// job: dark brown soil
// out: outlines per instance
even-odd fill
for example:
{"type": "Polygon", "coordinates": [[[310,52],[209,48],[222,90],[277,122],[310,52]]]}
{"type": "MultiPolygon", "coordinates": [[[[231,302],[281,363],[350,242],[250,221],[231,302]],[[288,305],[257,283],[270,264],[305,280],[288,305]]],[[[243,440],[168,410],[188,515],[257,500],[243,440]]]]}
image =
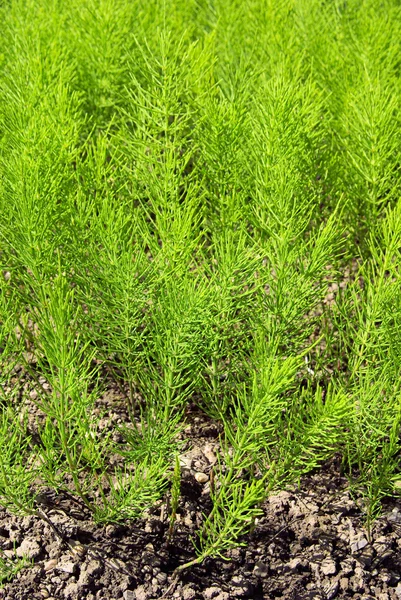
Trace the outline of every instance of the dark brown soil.
{"type": "MultiPolygon", "coordinates": [[[[40,507],[43,517],[15,517],[0,508],[0,547],[8,557],[28,555],[33,563],[0,589],[0,598],[11,600],[67,599],[147,600],[161,598],[228,600],[232,598],[248,598],[319,599],[348,598],[388,600],[401,598],[401,500],[394,499],[384,502],[382,516],[373,524],[370,540],[364,525],[364,516],[357,503],[350,497],[347,479],[340,474],[340,459],[334,458],[316,473],[304,478],[300,487],[274,494],[264,505],[264,513],[244,542],[244,546],[231,552],[228,560],[211,560],[182,572],[177,580],[174,576],[175,569],[196,557],[191,538],[195,539],[204,514],[210,510],[209,475],[219,443],[219,427],[195,408],[188,416],[188,425],[182,435],[186,442],[181,453],[182,475],[181,497],[174,536],[168,541],[168,512],[165,499],[150,510],[139,522],[123,525],[96,525],[85,508],[67,494],[42,493],[40,507]],[[46,518],[58,529],[59,536],[46,518]]],[[[125,417],[123,404],[115,392],[109,392],[99,401],[98,412],[108,411],[101,425],[106,430],[125,417]]],[[[39,415],[34,407],[34,396],[26,387],[24,394],[31,415],[32,429],[39,415]]]]}
{"type": "MultiPolygon", "coordinates": [[[[22,571],[0,591],[0,598],[17,600],[36,599],[106,599],[143,600],[159,598],[202,599],[228,600],[232,598],[282,598],[291,599],[374,598],[381,600],[401,598],[401,502],[392,501],[385,504],[382,516],[374,524],[370,542],[364,528],[362,514],[348,493],[346,480],[340,476],[337,461],[333,460],[317,473],[304,479],[300,490],[283,491],[270,497],[264,508],[264,516],[259,520],[255,529],[246,539],[247,546],[231,551],[230,561],[212,560],[183,572],[174,586],[173,574],[176,567],[194,557],[194,551],[190,540],[200,523],[202,511],[208,510],[208,484],[197,483],[194,469],[185,469],[177,528],[171,542],[167,542],[168,525],[163,503],[153,508],[145,518],[134,524],[123,526],[98,526],[68,496],[43,495],[43,511],[67,540],[79,541],[87,552],[75,553],[55,535],[52,528],[42,519],[33,517],[17,518],[2,510],[0,514],[0,547],[12,556],[14,546],[18,555],[27,554],[34,560],[34,565],[22,571]]],[[[192,456],[188,460],[202,473],[202,457],[192,449],[192,456]]],[[[210,441],[205,444],[210,457],[210,441]]],[[[207,465],[208,459],[204,456],[203,465],[207,465]]]]}

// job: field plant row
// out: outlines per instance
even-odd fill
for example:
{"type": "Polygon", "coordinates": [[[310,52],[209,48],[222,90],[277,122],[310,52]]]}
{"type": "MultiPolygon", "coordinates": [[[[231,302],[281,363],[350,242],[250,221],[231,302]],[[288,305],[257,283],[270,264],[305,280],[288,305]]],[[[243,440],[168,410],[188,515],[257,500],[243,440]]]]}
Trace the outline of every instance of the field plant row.
{"type": "Polygon", "coordinates": [[[121,522],[136,518],[166,494],[170,494],[170,538],[173,534],[180,493],[179,432],[184,430],[188,404],[195,404],[224,427],[211,492],[212,507],[199,532],[193,562],[223,555],[251,529],[269,492],[295,482],[337,453],[355,493],[363,497],[368,528],[379,511],[382,497],[396,493],[401,480],[399,464],[401,411],[401,298],[400,275],[401,227],[401,141],[400,104],[401,9],[397,0],[213,0],[12,0],[0,3],[0,322],[1,326],[0,503],[18,514],[36,514],[40,489],[68,490],[83,502],[98,522],[121,522]],[[130,418],[105,435],[95,403],[110,386],[117,386],[130,418]],[[32,402],[37,420],[32,424],[32,402]]]}

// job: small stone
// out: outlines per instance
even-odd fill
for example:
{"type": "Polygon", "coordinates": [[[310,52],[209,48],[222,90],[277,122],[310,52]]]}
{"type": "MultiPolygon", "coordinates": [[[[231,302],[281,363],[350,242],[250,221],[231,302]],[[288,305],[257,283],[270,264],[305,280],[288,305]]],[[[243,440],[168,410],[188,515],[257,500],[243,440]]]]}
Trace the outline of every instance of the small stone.
{"type": "Polygon", "coordinates": [[[183,523],[184,525],[189,528],[192,528],[194,524],[194,522],[191,516],[187,514],[184,516],[183,523]]]}
{"type": "Polygon", "coordinates": [[[141,585],[133,592],[129,590],[125,591],[123,596],[124,600],[147,600],[148,596],[148,595],[145,590],[145,586],[141,585]]]}
{"type": "Polygon", "coordinates": [[[57,569],[60,571],[64,573],[70,574],[74,574],[77,570],[77,564],[71,561],[60,561],[57,565],[57,569]]]}
{"type": "Polygon", "coordinates": [[[269,569],[267,565],[261,561],[258,561],[255,566],[253,570],[253,574],[257,577],[264,578],[268,576],[269,569]]]}
{"type": "Polygon", "coordinates": [[[371,547],[370,547],[365,550],[366,551],[359,556],[356,557],[356,558],[358,562],[365,569],[370,567],[373,561],[375,553],[373,548],[371,547]]]}
{"type": "Polygon", "coordinates": [[[207,588],[206,588],[203,593],[204,597],[206,600],[210,600],[216,597],[221,591],[220,587],[212,586],[207,588]]]}
{"type": "Polygon", "coordinates": [[[373,542],[373,546],[378,553],[380,553],[384,550],[389,546],[389,541],[387,537],[385,536],[380,536],[376,538],[374,544],[373,542]]]}
{"type": "Polygon", "coordinates": [[[391,522],[397,523],[401,523],[401,513],[397,507],[392,510],[392,512],[387,516],[387,520],[391,522]]]}
{"type": "Polygon", "coordinates": [[[22,525],[25,530],[28,530],[35,525],[35,518],[31,515],[29,515],[22,518],[22,525]]]}
{"type": "Polygon", "coordinates": [[[217,462],[217,457],[213,450],[213,448],[211,444],[206,444],[204,448],[203,452],[209,463],[209,464],[213,465],[217,462]]]}
{"type": "Polygon", "coordinates": [[[206,483],[209,479],[208,475],[204,473],[200,472],[196,472],[198,473],[195,473],[195,478],[197,482],[202,484],[206,483]]]}
{"type": "Polygon", "coordinates": [[[365,587],[365,581],[363,577],[358,574],[354,574],[356,575],[351,579],[351,587],[354,592],[361,593],[364,591],[365,587]]]}
{"type": "Polygon", "coordinates": [[[194,600],[196,597],[196,592],[193,588],[189,587],[188,588],[184,588],[182,592],[182,596],[183,600],[194,600]]]}
{"type": "Polygon", "coordinates": [[[107,537],[115,537],[118,532],[118,528],[116,525],[110,524],[108,525],[107,525],[105,529],[105,533],[107,537]]]}
{"type": "Polygon", "coordinates": [[[32,389],[29,394],[30,399],[34,400],[38,397],[38,393],[37,390],[33,389],[32,389]]]}
{"type": "Polygon", "coordinates": [[[190,456],[182,455],[179,458],[180,465],[183,469],[187,469],[190,470],[192,465],[192,459],[190,456]]]}
{"type": "Polygon", "coordinates": [[[151,581],[152,587],[153,585],[153,589],[155,592],[155,590],[160,588],[159,584],[156,578],[157,577],[153,577],[151,581]]]}
{"type": "Polygon", "coordinates": [[[162,572],[157,573],[155,577],[157,581],[158,584],[161,585],[165,584],[167,580],[167,574],[161,571],[162,572]]]}
{"type": "Polygon", "coordinates": [[[350,544],[352,553],[356,553],[364,548],[368,545],[368,542],[365,537],[362,536],[355,540],[350,544]]]}
{"type": "Polygon", "coordinates": [[[297,557],[293,559],[287,564],[288,569],[293,572],[297,572],[307,567],[307,562],[303,559],[297,557]]]}
{"type": "Polygon", "coordinates": [[[346,576],[346,575],[350,575],[353,573],[355,564],[355,560],[353,559],[346,559],[340,563],[342,574],[346,576]]]}
{"type": "Polygon", "coordinates": [[[204,496],[208,496],[210,493],[210,482],[207,482],[203,487],[202,491],[202,495],[204,496]]]}
{"type": "Polygon", "coordinates": [[[153,567],[159,567],[161,564],[161,559],[157,555],[150,551],[151,552],[147,551],[143,552],[142,557],[143,563],[145,563],[145,565],[149,565],[153,567]]]}
{"type": "Polygon", "coordinates": [[[16,555],[19,557],[26,557],[30,559],[35,559],[40,555],[41,551],[41,547],[36,540],[25,539],[16,551],[16,555]]]}
{"type": "Polygon", "coordinates": [[[59,543],[55,541],[52,541],[54,542],[48,544],[45,546],[45,550],[49,558],[49,559],[53,559],[58,561],[61,552],[59,543]]]}
{"type": "Polygon", "coordinates": [[[98,560],[92,559],[87,565],[85,569],[88,574],[92,576],[93,576],[97,575],[103,571],[103,567],[102,563],[98,560]]]}
{"type": "Polygon", "coordinates": [[[326,600],[331,600],[336,597],[339,590],[340,585],[338,581],[334,581],[334,582],[324,587],[325,597],[326,600]]]}
{"type": "Polygon", "coordinates": [[[346,577],[342,577],[341,579],[340,577],[339,584],[342,591],[346,591],[348,589],[349,585],[349,579],[346,577]]]}
{"type": "Polygon", "coordinates": [[[244,578],[240,576],[234,576],[231,580],[231,584],[232,588],[231,593],[233,596],[240,597],[249,597],[252,592],[252,587],[250,583],[244,578]]]}
{"type": "Polygon", "coordinates": [[[359,577],[363,579],[366,578],[367,580],[370,579],[370,575],[369,573],[364,571],[363,568],[357,565],[354,570],[354,573],[355,577],[359,577]]]}
{"type": "Polygon", "coordinates": [[[335,561],[331,558],[327,558],[322,561],[320,569],[321,571],[325,576],[335,575],[337,571],[337,567],[335,561]]]}
{"type": "Polygon", "coordinates": [[[75,600],[79,597],[78,594],[78,587],[77,583],[73,582],[73,583],[68,584],[64,590],[63,594],[66,599],[69,600],[75,600]]]}
{"type": "Polygon", "coordinates": [[[89,575],[87,571],[83,569],[80,574],[79,578],[77,582],[80,588],[85,588],[90,586],[92,582],[93,578],[89,575]]]}
{"type": "Polygon", "coordinates": [[[391,574],[384,570],[379,573],[379,579],[383,582],[388,585],[390,584],[392,579],[391,574]]]}
{"type": "Polygon", "coordinates": [[[311,557],[311,561],[312,561],[315,563],[320,563],[323,561],[324,561],[325,556],[324,552],[321,551],[313,552],[313,553],[311,557]]]}
{"type": "Polygon", "coordinates": [[[398,598],[401,598],[401,583],[398,583],[397,587],[395,589],[395,593],[398,598]]]}
{"type": "Polygon", "coordinates": [[[81,569],[81,573],[78,580],[78,585],[81,587],[89,587],[95,577],[103,572],[104,568],[101,562],[97,560],[92,560],[87,564],[82,565],[81,569]]]}

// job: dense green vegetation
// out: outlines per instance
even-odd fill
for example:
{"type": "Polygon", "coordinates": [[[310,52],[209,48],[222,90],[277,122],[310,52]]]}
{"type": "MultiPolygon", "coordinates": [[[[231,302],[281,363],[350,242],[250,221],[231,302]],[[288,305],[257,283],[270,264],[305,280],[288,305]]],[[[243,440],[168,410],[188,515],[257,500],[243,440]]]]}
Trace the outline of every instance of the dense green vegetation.
{"type": "Polygon", "coordinates": [[[401,209],[400,188],[401,8],[398,0],[68,0],[11,0],[0,4],[0,201],[1,324],[0,503],[22,515],[36,512],[35,496],[42,484],[60,490],[66,487],[83,500],[98,522],[134,519],[165,494],[172,495],[171,531],[180,493],[177,431],[185,425],[186,407],[192,402],[223,425],[220,457],[211,488],[212,512],[206,516],[193,553],[197,561],[220,555],[239,542],[252,525],[267,494],[297,480],[335,454],[340,455],[353,492],[363,497],[368,527],[380,510],[380,500],[400,488],[401,358],[401,209]],[[114,380],[127,404],[132,420],[119,427],[122,442],[102,433],[92,406],[114,380]],[[27,400],[32,398],[44,416],[34,437],[28,422],[27,400]],[[124,467],[110,466],[111,455],[124,456],[124,467]],[[18,387],[17,377],[31,386],[18,387]]]}

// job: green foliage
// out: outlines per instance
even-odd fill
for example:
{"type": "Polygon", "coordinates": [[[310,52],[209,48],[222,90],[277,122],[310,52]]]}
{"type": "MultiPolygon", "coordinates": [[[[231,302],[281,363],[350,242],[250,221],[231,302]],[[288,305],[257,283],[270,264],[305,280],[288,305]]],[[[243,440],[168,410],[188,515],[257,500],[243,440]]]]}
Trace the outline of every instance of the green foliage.
{"type": "Polygon", "coordinates": [[[136,518],[171,489],[170,538],[173,532],[181,490],[180,450],[188,404],[195,404],[223,427],[210,490],[212,506],[195,540],[196,556],[186,567],[210,557],[224,556],[253,527],[268,493],[295,481],[338,453],[354,494],[363,497],[368,528],[379,513],[382,497],[399,492],[401,329],[400,72],[401,18],[399,1],[241,0],[151,0],[147,3],[124,0],[13,0],[0,6],[0,153],[0,501],[13,512],[33,515],[37,488],[67,489],[82,499],[97,521],[121,522],[136,518]],[[101,396],[112,387],[124,405],[126,421],[113,424],[99,406],[101,396]],[[38,416],[35,425],[26,416],[33,402],[38,416]]]}
{"type": "Polygon", "coordinates": [[[4,551],[0,550],[0,584],[7,581],[12,580],[23,568],[31,566],[33,563],[33,561],[24,556],[20,558],[15,555],[15,557],[11,558],[5,555],[4,551]]]}
{"type": "Polygon", "coordinates": [[[168,541],[170,541],[174,532],[174,526],[176,521],[178,505],[179,503],[181,484],[181,467],[179,458],[178,453],[175,458],[174,469],[172,476],[171,495],[171,503],[169,520],[168,541]]]}
{"type": "Polygon", "coordinates": [[[21,418],[13,412],[11,408],[3,407],[0,414],[0,434],[2,442],[2,450],[0,460],[0,500],[2,504],[16,514],[25,515],[33,513],[34,499],[31,493],[31,487],[39,469],[34,454],[30,453],[30,438],[27,433],[26,420],[21,418]]]}

